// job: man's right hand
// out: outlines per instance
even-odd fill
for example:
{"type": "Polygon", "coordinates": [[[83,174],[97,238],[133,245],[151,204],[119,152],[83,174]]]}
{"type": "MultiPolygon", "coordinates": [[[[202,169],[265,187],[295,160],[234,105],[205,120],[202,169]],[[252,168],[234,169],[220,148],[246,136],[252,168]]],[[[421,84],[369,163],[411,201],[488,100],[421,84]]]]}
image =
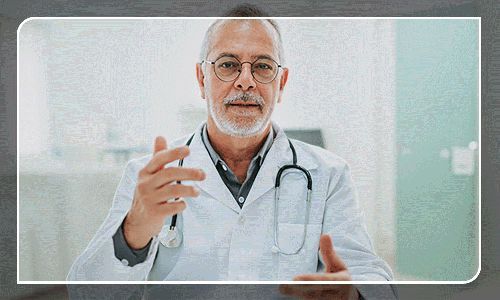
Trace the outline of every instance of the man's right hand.
{"type": "Polygon", "coordinates": [[[197,197],[200,193],[195,187],[181,184],[176,184],[176,181],[200,181],[205,179],[205,173],[200,169],[177,167],[172,167],[164,168],[165,165],[171,162],[185,158],[189,155],[189,148],[185,146],[171,149],[167,149],[167,144],[165,139],[160,136],[155,139],[154,152],[152,158],[149,162],[139,173],[132,206],[125,219],[123,230],[125,238],[129,246],[135,249],[140,249],[145,247],[153,236],[158,234],[163,226],[166,217],[179,213],[187,207],[184,201],[167,203],[167,200],[186,197],[197,197]]]}

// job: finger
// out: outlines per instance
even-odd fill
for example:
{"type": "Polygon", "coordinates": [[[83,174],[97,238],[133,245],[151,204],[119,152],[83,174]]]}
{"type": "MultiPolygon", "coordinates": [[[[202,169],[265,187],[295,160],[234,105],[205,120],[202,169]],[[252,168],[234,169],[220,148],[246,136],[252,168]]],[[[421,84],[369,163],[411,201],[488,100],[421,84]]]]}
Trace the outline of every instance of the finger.
{"type": "Polygon", "coordinates": [[[177,214],[183,211],[187,206],[185,202],[181,201],[182,202],[165,203],[167,202],[159,204],[159,212],[163,215],[172,215],[177,214]]]}
{"type": "Polygon", "coordinates": [[[280,285],[279,288],[280,293],[281,293],[288,296],[293,296],[298,297],[303,295],[303,287],[300,287],[296,285],[286,284],[282,285],[280,285]]]}
{"type": "Polygon", "coordinates": [[[189,149],[186,145],[168,150],[167,149],[161,150],[154,155],[150,161],[145,167],[145,169],[148,173],[152,174],[156,172],[160,169],[165,165],[173,161],[182,159],[189,155],[189,149]]]}
{"type": "Polygon", "coordinates": [[[162,150],[166,150],[167,148],[167,143],[164,137],[160,136],[157,136],[155,140],[154,147],[154,153],[152,154],[155,154],[162,150]]]}
{"type": "Polygon", "coordinates": [[[343,286],[329,284],[321,285],[314,285],[284,285],[279,288],[280,292],[285,295],[298,297],[302,299],[343,299],[334,296],[341,295],[343,286]]]}
{"type": "MultiPolygon", "coordinates": [[[[319,291],[332,290],[339,289],[345,286],[347,284],[333,284],[327,283],[329,284],[286,284],[282,286],[289,286],[290,288],[294,288],[302,290],[309,289],[313,289],[319,291]]],[[[347,286],[350,286],[350,284],[347,285],[347,286]]]]}
{"type": "Polygon", "coordinates": [[[325,272],[329,273],[332,272],[337,272],[347,270],[347,268],[345,264],[337,254],[334,250],[333,244],[330,235],[323,234],[320,238],[320,252],[322,256],[323,260],[325,264],[325,272]]]}
{"type": "Polygon", "coordinates": [[[156,189],[166,184],[171,183],[175,181],[203,181],[206,177],[205,173],[200,169],[191,168],[175,167],[168,167],[170,168],[163,169],[154,174],[152,180],[152,184],[156,189]]]}
{"type": "Polygon", "coordinates": [[[187,185],[179,184],[169,184],[171,185],[166,185],[162,187],[156,191],[154,199],[159,199],[158,202],[164,202],[170,199],[181,198],[179,197],[188,198],[193,198],[199,196],[200,192],[196,187],[187,185]]]}
{"type": "Polygon", "coordinates": [[[308,274],[304,274],[296,276],[292,279],[295,281],[351,281],[350,275],[346,272],[338,272],[334,273],[326,273],[308,274]]]}

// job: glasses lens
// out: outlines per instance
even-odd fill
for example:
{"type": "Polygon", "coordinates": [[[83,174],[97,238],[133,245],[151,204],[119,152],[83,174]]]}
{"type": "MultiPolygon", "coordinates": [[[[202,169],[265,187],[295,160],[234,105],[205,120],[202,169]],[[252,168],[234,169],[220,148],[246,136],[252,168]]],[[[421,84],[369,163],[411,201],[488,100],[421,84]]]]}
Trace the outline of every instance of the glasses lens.
{"type": "Polygon", "coordinates": [[[256,61],[255,61],[252,66],[252,71],[254,76],[256,80],[262,83],[266,83],[270,82],[274,79],[276,75],[278,70],[278,66],[277,63],[272,60],[268,59],[260,59],[256,61]]]}
{"type": "Polygon", "coordinates": [[[221,57],[214,63],[215,71],[216,75],[222,80],[227,81],[231,81],[235,79],[239,74],[240,68],[241,70],[241,65],[238,60],[232,57],[221,57]]]}

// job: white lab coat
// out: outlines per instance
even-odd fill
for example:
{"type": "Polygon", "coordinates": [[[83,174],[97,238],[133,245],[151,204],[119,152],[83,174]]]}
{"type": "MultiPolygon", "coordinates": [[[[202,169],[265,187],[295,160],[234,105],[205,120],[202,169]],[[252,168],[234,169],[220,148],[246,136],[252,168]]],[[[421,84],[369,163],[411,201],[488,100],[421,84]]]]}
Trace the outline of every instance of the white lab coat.
{"type": "MultiPolygon", "coordinates": [[[[111,209],[103,224],[83,253],[76,259],[68,275],[67,280],[251,280],[291,280],[295,275],[322,271],[323,265],[318,251],[320,235],[325,233],[331,236],[336,251],[347,265],[353,280],[393,280],[389,266],[375,254],[364,224],[362,214],[358,205],[348,166],[344,160],[326,150],[292,139],[299,165],[310,171],[313,182],[312,200],[305,244],[298,254],[286,255],[270,251],[274,243],[273,214],[275,176],[281,166],[292,163],[292,153],[283,130],[274,124],[278,132],[241,210],[221,179],[201,139],[201,125],[197,130],[190,146],[191,153],[184,161],[184,166],[204,169],[207,178],[201,182],[182,182],[196,185],[201,193],[199,197],[187,200],[187,207],[178,219],[178,226],[183,232],[183,244],[178,248],[165,248],[156,236],[153,240],[146,261],[131,267],[115,257],[112,237],[121,224],[131,206],[139,170],[150,160],[151,155],[130,161],[127,165],[114,197],[111,209]]],[[[281,185],[278,219],[279,223],[279,243],[282,250],[293,251],[301,244],[306,200],[306,181],[302,174],[292,170],[286,173],[281,185]]],[[[170,147],[180,146],[186,142],[188,136],[171,143],[170,147]]],[[[167,230],[171,218],[167,218],[163,230],[167,230]]]]}

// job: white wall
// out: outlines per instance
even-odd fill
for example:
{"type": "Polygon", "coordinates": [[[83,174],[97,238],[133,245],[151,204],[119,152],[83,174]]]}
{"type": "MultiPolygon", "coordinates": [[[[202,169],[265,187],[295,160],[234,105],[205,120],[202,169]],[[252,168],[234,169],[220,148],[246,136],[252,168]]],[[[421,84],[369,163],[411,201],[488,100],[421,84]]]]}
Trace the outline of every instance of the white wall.
{"type": "Polygon", "coordinates": [[[47,101],[48,84],[47,77],[47,65],[48,47],[49,39],[45,36],[46,32],[42,26],[27,26],[24,29],[19,41],[19,56],[23,58],[22,63],[19,64],[19,77],[23,82],[22,86],[19,90],[19,97],[22,105],[19,105],[18,115],[22,117],[18,131],[19,135],[18,146],[25,154],[30,155],[46,152],[49,148],[48,138],[49,136],[49,121],[47,101]]]}
{"type": "MultiPolygon", "coordinates": [[[[32,174],[63,181],[75,174],[102,174],[98,176],[82,176],[83,186],[90,186],[103,174],[119,177],[124,162],[104,161],[100,154],[103,148],[115,146],[150,148],[155,135],[162,134],[171,139],[187,134],[206,116],[205,103],[200,99],[194,73],[202,37],[211,20],[32,20],[21,28],[19,145],[22,182],[20,188],[32,192],[42,181],[32,174]]],[[[343,157],[350,163],[361,203],[365,210],[367,225],[379,253],[392,264],[394,252],[394,90],[394,25],[392,20],[280,20],[290,76],[284,99],[275,112],[275,119],[283,128],[322,128],[327,148],[343,157]]],[[[70,232],[57,226],[50,230],[61,230],[59,237],[77,234],[83,239],[68,239],[66,258],[54,259],[50,274],[37,272],[27,266],[21,278],[39,280],[47,278],[62,280],[74,256],[81,252],[104,217],[84,210],[84,218],[67,218],[68,227],[82,232],[70,232]],[[83,219],[89,221],[85,226],[80,226],[83,219]]],[[[19,228],[24,238],[21,260],[37,261],[37,250],[32,248],[44,238],[43,224],[49,222],[51,214],[59,213],[57,201],[47,201],[46,213],[42,218],[36,210],[21,210],[25,224],[19,228]]],[[[54,198],[66,198],[66,209],[70,211],[88,203],[100,208],[109,207],[111,197],[103,198],[95,193],[88,195],[74,187],[63,192],[58,189],[44,189],[43,198],[51,199],[51,193],[68,193],[54,198]]],[[[30,207],[30,201],[39,201],[35,193],[26,192],[20,199],[21,207],[30,207]]],[[[115,186],[111,184],[102,188],[112,194],[115,186]]]]}

